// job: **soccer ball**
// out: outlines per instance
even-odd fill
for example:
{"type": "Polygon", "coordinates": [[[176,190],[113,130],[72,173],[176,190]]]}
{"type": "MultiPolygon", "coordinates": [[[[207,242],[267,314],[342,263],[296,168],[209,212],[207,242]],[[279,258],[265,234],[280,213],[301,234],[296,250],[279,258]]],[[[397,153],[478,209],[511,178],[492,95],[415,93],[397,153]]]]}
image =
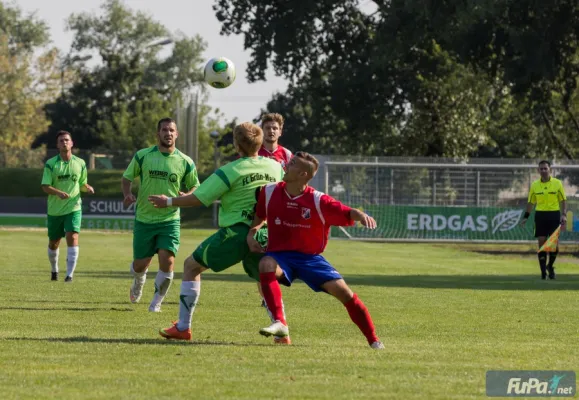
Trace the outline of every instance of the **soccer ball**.
{"type": "Polygon", "coordinates": [[[204,80],[212,87],[220,89],[230,86],[234,81],[236,76],[235,67],[232,61],[224,57],[218,57],[209,60],[204,69],[204,80]]]}

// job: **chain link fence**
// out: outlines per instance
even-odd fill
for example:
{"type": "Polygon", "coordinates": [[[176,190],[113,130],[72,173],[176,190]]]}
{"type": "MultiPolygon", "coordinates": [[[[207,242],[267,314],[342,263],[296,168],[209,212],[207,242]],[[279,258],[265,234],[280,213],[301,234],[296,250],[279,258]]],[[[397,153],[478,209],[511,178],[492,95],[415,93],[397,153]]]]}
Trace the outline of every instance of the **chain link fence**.
{"type": "MultiPolygon", "coordinates": [[[[319,176],[316,183],[318,188],[347,203],[382,205],[474,206],[520,206],[525,205],[530,184],[539,177],[537,170],[538,160],[518,160],[472,159],[467,162],[457,162],[451,159],[420,159],[384,158],[364,159],[359,157],[346,161],[337,161],[338,156],[324,159],[322,171],[323,183],[319,176]]],[[[553,167],[553,176],[563,181],[568,197],[572,198],[577,197],[579,180],[579,165],[557,163],[553,167]]]]}

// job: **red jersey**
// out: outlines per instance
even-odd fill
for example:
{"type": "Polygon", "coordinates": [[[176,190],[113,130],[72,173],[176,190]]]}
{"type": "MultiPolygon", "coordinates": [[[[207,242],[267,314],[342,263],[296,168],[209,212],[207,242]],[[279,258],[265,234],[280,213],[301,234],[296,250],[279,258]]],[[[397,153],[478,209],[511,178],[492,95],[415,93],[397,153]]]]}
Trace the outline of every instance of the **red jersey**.
{"type": "Polygon", "coordinates": [[[330,226],[351,226],[355,223],[350,216],[351,209],[333,198],[308,186],[302,194],[292,198],[285,189],[286,182],[279,182],[266,185],[260,192],[256,210],[258,217],[262,219],[267,219],[268,233],[268,244],[267,251],[293,251],[308,254],[319,254],[323,252],[328,241],[330,226]]]}
{"type": "Polygon", "coordinates": [[[258,155],[270,158],[275,160],[280,163],[285,171],[286,166],[289,162],[292,156],[293,155],[291,151],[279,145],[277,147],[272,153],[263,146],[259,150],[258,155]]]}

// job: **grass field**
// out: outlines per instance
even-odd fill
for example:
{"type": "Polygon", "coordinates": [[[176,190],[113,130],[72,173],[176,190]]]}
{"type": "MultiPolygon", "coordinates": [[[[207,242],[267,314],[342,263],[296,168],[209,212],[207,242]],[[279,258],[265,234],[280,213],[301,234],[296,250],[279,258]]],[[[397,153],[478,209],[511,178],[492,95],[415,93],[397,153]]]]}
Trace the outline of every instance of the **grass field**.
{"type": "MultiPolygon", "coordinates": [[[[239,265],[221,274],[206,274],[193,323],[193,342],[167,342],[156,333],[177,318],[180,272],[160,314],[147,313],[156,263],[152,266],[141,305],[128,303],[131,234],[82,232],[79,264],[73,283],[51,282],[46,252],[46,237],[43,231],[5,231],[0,231],[2,279],[0,285],[0,386],[3,399],[178,399],[267,399],[274,398],[297,399],[460,399],[485,397],[485,371],[492,369],[579,369],[579,265],[571,258],[560,258],[557,281],[540,281],[535,256],[482,254],[455,246],[363,243],[331,240],[326,255],[369,307],[386,351],[372,351],[337,300],[323,294],[314,294],[301,282],[283,292],[294,346],[279,347],[256,333],[269,322],[259,302],[255,284],[245,277],[239,265]]],[[[177,271],[182,271],[182,261],[210,231],[183,231],[177,271]]],[[[65,271],[64,247],[61,251],[60,268],[65,271]]]]}

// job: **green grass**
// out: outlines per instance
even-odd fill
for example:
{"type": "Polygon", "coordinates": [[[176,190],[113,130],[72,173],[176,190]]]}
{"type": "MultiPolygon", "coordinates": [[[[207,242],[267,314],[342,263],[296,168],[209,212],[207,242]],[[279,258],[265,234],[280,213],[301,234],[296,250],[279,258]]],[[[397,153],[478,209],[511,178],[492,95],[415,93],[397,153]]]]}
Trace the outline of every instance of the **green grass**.
{"type": "MultiPolygon", "coordinates": [[[[444,399],[485,398],[485,372],[490,369],[576,369],[579,363],[578,328],[579,290],[579,267],[572,258],[561,258],[556,281],[540,281],[534,256],[482,254],[451,246],[361,243],[332,240],[325,255],[334,264],[367,305],[387,350],[372,351],[339,303],[328,295],[312,293],[302,282],[283,292],[294,346],[277,347],[256,332],[269,322],[259,302],[255,284],[245,277],[239,265],[221,274],[205,274],[200,301],[193,319],[194,340],[190,343],[169,342],[159,337],[156,332],[177,317],[180,272],[160,314],[147,313],[156,265],[151,268],[142,304],[132,305],[128,300],[131,235],[82,232],[80,260],[74,283],[50,282],[44,231],[0,231],[2,250],[0,294],[0,383],[3,399],[140,399],[144,398],[237,399],[285,398],[290,399],[444,399]]],[[[182,261],[210,231],[184,231],[177,271],[182,271],[182,261]]],[[[64,248],[59,265],[64,270],[64,248]]]]}

